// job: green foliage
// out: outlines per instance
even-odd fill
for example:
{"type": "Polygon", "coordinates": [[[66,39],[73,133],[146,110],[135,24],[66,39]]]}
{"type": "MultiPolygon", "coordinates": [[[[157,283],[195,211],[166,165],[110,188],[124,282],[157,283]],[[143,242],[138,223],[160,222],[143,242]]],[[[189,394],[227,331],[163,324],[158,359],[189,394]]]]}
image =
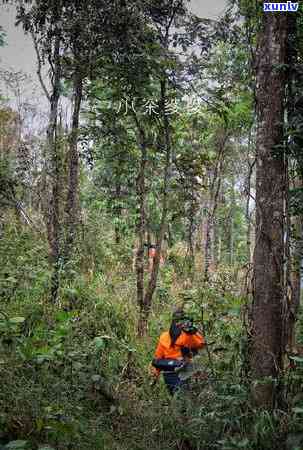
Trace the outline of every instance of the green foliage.
{"type": "MultiPolygon", "coordinates": [[[[119,379],[117,375],[134,349],[127,337],[128,332],[124,318],[126,313],[123,305],[114,307],[106,298],[106,285],[101,299],[86,291],[84,308],[79,301],[75,311],[67,311],[49,307],[37,307],[37,315],[31,302],[19,304],[18,308],[23,309],[24,317],[4,317],[1,323],[1,338],[4,346],[2,355],[9,363],[9,367],[2,367],[1,373],[5,381],[5,393],[0,399],[1,404],[6,406],[2,419],[6,422],[5,429],[7,434],[16,433],[14,422],[18,421],[17,434],[26,438],[30,432],[32,441],[36,436],[57,444],[59,438],[60,444],[71,442],[79,435],[87,435],[79,421],[84,420],[83,413],[85,406],[92,402],[93,412],[99,407],[98,398],[94,398],[96,375],[100,374],[110,380],[110,385],[114,385],[119,379]]],[[[9,304],[13,310],[17,305],[9,304]]],[[[102,393],[100,400],[102,406],[102,393]]]]}
{"type": "Polygon", "coordinates": [[[9,300],[15,297],[26,295],[29,298],[37,298],[44,295],[47,290],[50,275],[47,260],[47,252],[45,244],[40,238],[32,234],[29,230],[20,232],[20,226],[13,223],[2,228],[3,235],[0,241],[0,252],[2,263],[0,271],[0,289],[2,298],[9,300]]]}
{"type": "MultiPolygon", "coordinates": [[[[233,271],[226,268],[207,286],[197,280],[191,289],[182,289],[181,268],[183,262],[172,258],[162,272],[156,301],[149,327],[150,340],[142,341],[135,336],[137,313],[134,301],[135,292],[132,274],[128,272],[128,263],[116,267],[105,258],[102,272],[96,271],[91,279],[80,277],[73,283],[63,284],[61,294],[61,306],[51,305],[35,291],[38,297],[12,296],[0,321],[1,341],[0,370],[3,388],[0,397],[2,433],[3,442],[21,440],[33,450],[48,445],[57,450],[93,448],[100,449],[167,449],[186,441],[196,448],[211,449],[215,447],[225,449],[245,448],[253,450],[270,450],[282,439],[285,417],[281,411],[272,416],[255,410],[250,403],[249,383],[241,379],[243,359],[243,333],[241,323],[241,310],[245,301],[237,296],[238,287],[233,271]],[[205,351],[198,360],[203,376],[192,379],[192,391],[187,397],[179,396],[169,402],[162,380],[157,387],[149,387],[148,367],[160,332],[168,328],[173,305],[185,301],[185,307],[205,334],[209,345],[210,357],[205,351]]],[[[294,405],[289,441],[298,439],[302,405],[299,399],[294,405]]],[[[295,376],[292,383],[299,383],[295,376]]]]}

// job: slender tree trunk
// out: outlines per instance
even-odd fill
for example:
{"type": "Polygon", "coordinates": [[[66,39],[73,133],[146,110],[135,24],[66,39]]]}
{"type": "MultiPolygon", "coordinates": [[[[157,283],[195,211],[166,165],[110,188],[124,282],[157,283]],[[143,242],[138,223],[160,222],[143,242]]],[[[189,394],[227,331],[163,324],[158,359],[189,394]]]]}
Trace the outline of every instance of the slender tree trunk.
{"type": "Polygon", "coordinates": [[[257,101],[257,134],[256,147],[257,151],[256,168],[256,239],[254,257],[254,294],[252,312],[252,340],[251,367],[254,380],[253,394],[256,404],[262,407],[269,408],[273,407],[275,399],[275,385],[272,379],[276,379],[280,373],[284,351],[283,344],[283,291],[284,221],[285,183],[285,169],[284,152],[282,148],[283,138],[285,77],[281,68],[286,61],[287,23],[286,14],[262,14],[262,24],[258,38],[256,103],[257,101]]]}
{"type": "Polygon", "coordinates": [[[216,221],[214,229],[214,261],[215,269],[217,270],[220,264],[222,255],[222,240],[220,227],[220,223],[217,221],[216,221]]]}
{"type": "Polygon", "coordinates": [[[58,147],[57,136],[57,128],[58,106],[60,95],[61,66],[60,55],[60,46],[61,38],[59,34],[55,41],[54,51],[53,76],[53,87],[52,94],[50,98],[50,111],[49,124],[47,132],[47,137],[49,149],[51,156],[51,183],[52,187],[51,192],[49,216],[47,226],[50,246],[51,262],[53,269],[51,281],[51,298],[53,302],[57,302],[58,298],[60,271],[60,257],[61,253],[60,244],[61,231],[60,226],[60,151],[58,147]]]}
{"type": "Polygon", "coordinates": [[[187,237],[188,245],[187,254],[188,252],[189,270],[190,276],[193,280],[194,273],[195,261],[195,248],[194,241],[195,225],[196,207],[194,195],[194,191],[193,182],[192,184],[192,188],[190,201],[190,205],[188,217],[188,228],[187,237]]]}
{"type": "MultiPolygon", "coordinates": [[[[122,212],[122,209],[120,205],[121,193],[121,184],[119,179],[117,182],[116,180],[115,193],[115,198],[116,202],[118,199],[119,204],[115,207],[115,217],[118,218],[119,218],[122,212]]],[[[117,245],[120,244],[121,240],[121,232],[120,228],[118,224],[116,224],[115,227],[115,242],[117,245]]]]}
{"type": "Polygon", "coordinates": [[[140,214],[138,230],[138,234],[139,240],[137,254],[136,262],[137,282],[137,301],[140,308],[143,308],[144,302],[144,247],[145,225],[145,177],[146,155],[146,148],[144,144],[141,149],[142,152],[141,157],[141,165],[139,177],[138,182],[138,190],[140,206],[140,214]]]}
{"type": "Polygon", "coordinates": [[[53,56],[49,56],[49,60],[52,72],[51,83],[52,91],[49,93],[43,81],[41,73],[42,63],[37,41],[33,32],[31,32],[37,56],[37,61],[38,65],[37,72],[42,88],[50,104],[49,121],[47,131],[47,148],[45,152],[45,164],[42,182],[42,211],[46,225],[47,237],[49,245],[49,258],[52,271],[51,282],[51,298],[54,303],[58,301],[58,296],[60,276],[60,259],[61,251],[60,244],[61,232],[60,209],[60,178],[61,158],[57,135],[58,109],[60,94],[61,68],[60,54],[61,34],[57,29],[53,50],[53,56]]]}
{"type": "MultiPolygon", "coordinates": [[[[215,218],[214,228],[213,249],[213,262],[215,270],[217,270],[219,266],[221,261],[222,251],[222,236],[220,222],[218,217],[215,218]]],[[[225,198],[222,189],[218,198],[218,204],[222,206],[225,202],[225,198]]],[[[225,228],[224,231],[225,233],[225,228]]]]}
{"type": "Polygon", "coordinates": [[[163,121],[163,125],[166,154],[166,159],[164,171],[163,196],[162,197],[162,212],[160,225],[156,243],[156,253],[152,270],[146,291],[144,296],[143,309],[140,318],[138,331],[141,336],[146,334],[147,328],[148,317],[150,313],[152,303],[152,299],[156,288],[158,276],[160,261],[162,245],[167,225],[168,205],[168,192],[171,164],[171,146],[170,139],[169,122],[167,114],[165,113],[166,91],[166,79],[164,78],[161,82],[161,97],[163,121]]]}
{"type": "Polygon", "coordinates": [[[139,313],[138,332],[139,336],[144,336],[144,318],[145,314],[144,301],[144,247],[145,233],[146,211],[146,187],[145,176],[147,160],[147,152],[146,141],[144,131],[141,127],[135,114],[135,121],[138,129],[140,142],[141,156],[140,167],[137,182],[137,193],[140,211],[139,212],[139,218],[137,231],[138,237],[138,241],[135,266],[136,267],[137,287],[137,303],[139,307],[139,313]]]}
{"type": "Polygon", "coordinates": [[[75,71],[73,85],[74,94],[72,122],[72,127],[69,140],[68,175],[68,187],[65,212],[66,216],[66,233],[64,257],[66,263],[70,258],[75,241],[76,234],[79,215],[78,212],[78,201],[79,179],[79,157],[78,148],[79,122],[79,118],[82,98],[83,86],[83,79],[81,70],[79,68],[75,71]]]}
{"type": "Polygon", "coordinates": [[[234,176],[232,176],[232,185],[231,200],[230,221],[230,228],[229,255],[229,260],[231,267],[234,263],[234,231],[235,233],[234,226],[234,220],[236,203],[235,198],[235,183],[234,176]]]}
{"type": "Polygon", "coordinates": [[[204,273],[205,267],[205,247],[207,231],[206,227],[207,225],[207,207],[208,203],[206,198],[204,197],[202,198],[201,199],[201,211],[200,215],[199,234],[199,242],[197,250],[201,251],[202,257],[202,265],[201,269],[202,273],[204,273]]]}
{"type": "Polygon", "coordinates": [[[221,188],[221,175],[224,152],[227,138],[227,134],[224,129],[222,137],[219,137],[219,145],[217,161],[215,167],[214,172],[211,176],[210,191],[210,196],[208,204],[207,212],[206,227],[206,235],[204,251],[204,281],[208,282],[209,278],[209,271],[212,261],[212,255],[214,230],[215,218],[218,205],[218,201],[221,188]]]}
{"type": "Polygon", "coordinates": [[[209,211],[207,215],[206,225],[205,230],[205,237],[204,258],[204,281],[208,282],[209,278],[209,270],[211,265],[212,257],[212,242],[213,232],[214,220],[213,215],[211,211],[209,211]]]}
{"type": "MultiPolygon", "coordinates": [[[[158,276],[161,254],[162,245],[167,226],[169,185],[170,179],[172,152],[170,138],[170,127],[167,112],[166,114],[167,91],[167,74],[164,69],[160,83],[160,106],[162,119],[162,123],[165,147],[166,161],[165,160],[163,187],[161,220],[156,242],[156,253],[152,270],[143,301],[143,307],[141,308],[138,329],[139,336],[145,335],[147,331],[148,318],[151,308],[153,296],[156,288],[158,276]]],[[[160,39],[164,49],[168,52],[169,44],[169,33],[175,16],[181,3],[175,6],[173,1],[171,4],[171,15],[165,27],[165,31],[160,39]]],[[[144,261],[144,242],[142,242],[143,250],[142,260],[144,261]]],[[[142,225],[143,236],[144,238],[144,228],[142,225]]],[[[137,299],[141,301],[141,297],[137,299]]]]}

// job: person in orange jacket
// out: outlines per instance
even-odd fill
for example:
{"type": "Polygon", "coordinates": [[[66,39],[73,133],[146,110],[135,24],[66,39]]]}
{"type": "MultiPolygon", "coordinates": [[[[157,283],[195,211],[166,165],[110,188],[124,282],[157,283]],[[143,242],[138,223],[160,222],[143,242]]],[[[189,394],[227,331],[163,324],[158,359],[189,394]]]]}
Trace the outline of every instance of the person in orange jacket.
{"type": "MultiPolygon", "coordinates": [[[[149,263],[148,268],[149,268],[149,272],[152,272],[156,255],[157,251],[156,250],[156,245],[152,244],[149,245],[148,254],[148,259],[149,263]]],[[[160,258],[159,263],[160,267],[164,265],[164,259],[162,254],[160,254],[160,258]]]]}
{"type": "Polygon", "coordinates": [[[183,309],[178,309],[173,313],[171,326],[169,330],[161,334],[154,356],[152,364],[153,368],[153,375],[158,378],[162,369],[165,382],[170,394],[172,395],[181,388],[186,386],[186,382],[181,380],[178,373],[175,369],[182,366],[188,361],[190,361],[195,354],[206,345],[204,337],[198,332],[197,328],[193,326],[192,320],[184,313],[183,309]]]}

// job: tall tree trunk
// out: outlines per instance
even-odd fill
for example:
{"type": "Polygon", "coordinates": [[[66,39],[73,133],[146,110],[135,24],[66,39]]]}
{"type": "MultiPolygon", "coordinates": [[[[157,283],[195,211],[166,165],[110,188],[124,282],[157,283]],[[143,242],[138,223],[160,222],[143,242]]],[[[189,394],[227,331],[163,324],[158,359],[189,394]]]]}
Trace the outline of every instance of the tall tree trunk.
{"type": "MultiPolygon", "coordinates": [[[[165,161],[163,185],[162,206],[161,219],[156,241],[156,253],[150,277],[143,301],[143,307],[140,311],[140,315],[138,327],[138,332],[140,336],[146,335],[147,330],[148,316],[149,316],[151,308],[153,296],[156,288],[158,276],[161,254],[162,245],[167,226],[168,206],[168,191],[170,179],[171,163],[171,156],[172,152],[170,138],[170,126],[168,116],[166,111],[167,101],[167,88],[168,80],[166,71],[164,68],[160,82],[160,113],[162,117],[162,131],[160,128],[160,132],[163,132],[166,161],[165,161]]],[[[160,37],[160,41],[166,52],[168,52],[169,46],[169,37],[170,29],[173,24],[174,18],[178,11],[179,6],[183,3],[181,2],[176,5],[172,1],[170,15],[165,26],[164,32],[160,37]]],[[[144,237],[144,228],[142,225],[143,237],[144,237]]],[[[141,243],[144,251],[144,242],[141,243]]],[[[144,253],[143,251],[142,258],[144,262],[144,253]]]]}
{"type": "Polygon", "coordinates": [[[147,328],[148,317],[150,313],[152,303],[152,299],[156,288],[158,276],[160,261],[162,245],[167,225],[168,205],[168,191],[171,166],[171,149],[169,125],[168,117],[165,111],[166,97],[166,77],[161,82],[161,99],[163,122],[163,127],[165,144],[166,158],[164,170],[164,175],[161,220],[156,243],[156,253],[148,285],[144,297],[143,306],[140,317],[138,331],[141,336],[146,334],[147,328]]]}
{"type": "Polygon", "coordinates": [[[205,229],[205,236],[204,257],[204,281],[209,281],[209,270],[211,265],[212,257],[212,246],[213,242],[212,240],[213,234],[214,218],[211,210],[207,214],[206,224],[205,229]]]}
{"type": "MultiPolygon", "coordinates": [[[[52,271],[51,282],[51,298],[53,302],[57,302],[60,280],[60,265],[61,245],[60,194],[61,162],[60,150],[58,144],[57,130],[58,126],[58,108],[60,96],[61,66],[60,54],[61,34],[57,28],[53,48],[53,53],[48,57],[51,70],[51,93],[49,93],[43,81],[41,72],[42,66],[42,61],[37,40],[33,31],[30,32],[32,37],[37,58],[37,73],[43,90],[50,105],[49,121],[47,131],[47,148],[45,152],[45,164],[42,181],[42,211],[46,225],[47,236],[49,247],[49,258],[52,271]]],[[[58,5],[57,14],[59,18],[61,5],[58,5]]]]}
{"type": "Polygon", "coordinates": [[[195,258],[195,247],[194,243],[195,223],[195,219],[197,211],[195,199],[194,188],[194,183],[192,179],[191,188],[191,194],[189,211],[188,218],[188,223],[187,240],[188,244],[187,253],[188,259],[189,273],[192,280],[194,276],[195,258]]]}
{"type": "MultiPolygon", "coordinates": [[[[120,179],[117,179],[115,185],[115,201],[118,201],[119,203],[115,208],[114,212],[115,216],[115,218],[119,218],[122,212],[122,209],[120,205],[121,197],[121,184],[120,179]]],[[[117,245],[120,244],[121,240],[121,231],[118,223],[115,226],[115,242],[117,245]]]]}
{"type": "Polygon", "coordinates": [[[283,347],[283,291],[284,221],[284,208],[286,184],[285,175],[285,157],[282,148],[283,140],[284,96],[286,80],[282,67],[286,62],[287,16],[282,14],[262,14],[262,22],[258,40],[256,86],[257,129],[256,150],[256,239],[254,255],[254,294],[252,312],[252,342],[251,367],[254,380],[253,395],[257,405],[267,408],[273,407],[275,399],[275,385],[272,379],[276,379],[279,375],[282,367],[283,347]]]}
{"type": "Polygon", "coordinates": [[[235,213],[236,202],[235,199],[235,180],[233,175],[232,178],[232,185],[231,200],[230,221],[230,231],[229,252],[229,260],[231,267],[234,263],[234,248],[235,246],[234,241],[235,223],[234,225],[235,217],[234,219],[235,213]]]}
{"type": "Polygon", "coordinates": [[[51,156],[51,193],[49,214],[47,227],[48,231],[52,268],[53,270],[51,280],[51,298],[53,302],[57,302],[58,298],[60,265],[60,257],[61,253],[60,244],[61,231],[60,226],[60,151],[58,147],[57,134],[57,128],[58,106],[60,95],[61,66],[60,55],[60,46],[61,38],[59,33],[55,40],[53,62],[53,88],[50,100],[50,112],[49,123],[47,133],[47,137],[49,149],[51,156]]]}
{"type": "Polygon", "coordinates": [[[144,131],[141,127],[135,113],[134,115],[135,120],[139,134],[141,157],[139,173],[137,181],[137,193],[139,205],[139,218],[137,232],[138,236],[138,240],[135,265],[136,269],[137,299],[137,303],[139,307],[139,313],[138,332],[139,336],[144,336],[144,318],[145,314],[144,307],[144,250],[145,232],[146,210],[146,187],[145,176],[147,160],[147,151],[145,135],[144,131]]]}
{"type": "Polygon", "coordinates": [[[70,258],[72,249],[74,245],[76,234],[79,214],[78,213],[78,200],[79,178],[79,157],[78,148],[79,122],[79,118],[82,98],[83,86],[83,79],[81,70],[79,68],[75,71],[73,83],[73,104],[72,127],[69,140],[68,171],[68,187],[65,210],[66,218],[66,233],[64,257],[66,263],[70,258]]]}
{"type": "Polygon", "coordinates": [[[225,145],[227,140],[227,134],[226,130],[222,130],[222,135],[218,136],[218,154],[217,159],[213,173],[210,175],[209,198],[207,208],[206,231],[204,251],[204,281],[208,282],[209,278],[209,270],[211,265],[213,252],[212,251],[213,245],[213,241],[215,218],[218,205],[218,201],[221,188],[221,175],[224,156],[225,145]]]}

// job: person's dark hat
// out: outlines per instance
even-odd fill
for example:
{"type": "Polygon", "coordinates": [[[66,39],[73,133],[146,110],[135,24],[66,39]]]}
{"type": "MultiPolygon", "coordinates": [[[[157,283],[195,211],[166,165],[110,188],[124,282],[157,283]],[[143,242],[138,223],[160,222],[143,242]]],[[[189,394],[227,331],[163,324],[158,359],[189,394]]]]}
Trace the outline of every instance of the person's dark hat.
{"type": "Polygon", "coordinates": [[[179,308],[175,310],[172,315],[172,320],[175,321],[181,321],[188,318],[183,309],[184,308],[179,308]]]}

